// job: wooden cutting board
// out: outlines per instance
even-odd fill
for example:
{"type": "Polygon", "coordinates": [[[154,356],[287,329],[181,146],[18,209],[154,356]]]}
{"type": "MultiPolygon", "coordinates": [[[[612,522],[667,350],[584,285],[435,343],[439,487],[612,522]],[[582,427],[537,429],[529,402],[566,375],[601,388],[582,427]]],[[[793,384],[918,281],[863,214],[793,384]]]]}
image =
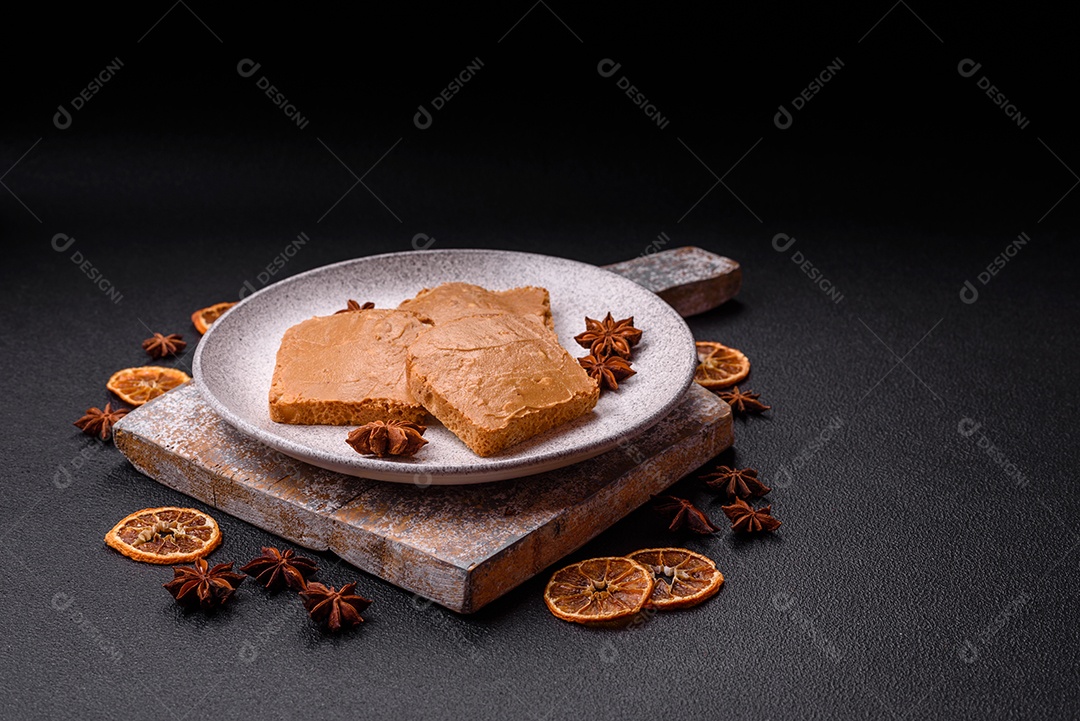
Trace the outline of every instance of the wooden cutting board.
{"type": "MultiPolygon", "coordinates": [[[[304,464],[244,436],[220,419],[189,383],[131,412],[114,427],[115,444],[138,470],[161,483],[309,549],[330,550],[361,569],[460,613],[472,613],[573,551],[660,492],[731,445],[733,441],[731,411],[718,397],[694,384],[673,412],[650,431],[600,456],[569,467],[520,479],[466,486],[403,485],[351,477],[304,464]]],[[[652,289],[685,315],[703,312],[735,296],[741,280],[738,263],[697,248],[677,248],[607,267],[652,289]]]]}

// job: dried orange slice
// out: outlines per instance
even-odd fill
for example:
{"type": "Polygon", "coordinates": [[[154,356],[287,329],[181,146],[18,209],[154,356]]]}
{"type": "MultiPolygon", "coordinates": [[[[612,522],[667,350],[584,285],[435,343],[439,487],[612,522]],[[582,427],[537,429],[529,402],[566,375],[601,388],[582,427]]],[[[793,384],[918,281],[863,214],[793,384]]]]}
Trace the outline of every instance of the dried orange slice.
{"type": "Polygon", "coordinates": [[[107,388],[130,405],[139,406],[191,380],[190,376],[178,369],[156,366],[144,366],[124,369],[113,374],[107,383],[107,388]]]}
{"type": "Polygon", "coordinates": [[[645,608],[666,609],[683,608],[698,604],[717,593],[724,581],[722,573],[716,569],[715,563],[705,556],[683,548],[663,548],[659,549],[644,549],[631,554],[629,558],[648,568],[654,577],[655,582],[649,598],[645,604],[645,608]]]}
{"type": "Polygon", "coordinates": [[[105,543],[124,555],[137,561],[156,564],[176,564],[187,563],[207,555],[221,543],[222,536],[216,521],[206,514],[189,508],[169,507],[146,508],[128,515],[113,527],[105,536],[105,543]]]}
{"type": "Polygon", "coordinates": [[[197,331],[201,334],[205,334],[209,326],[221,316],[226,311],[236,305],[236,302],[221,302],[208,307],[197,310],[191,316],[192,322],[197,331]]]}
{"type": "Polygon", "coordinates": [[[559,570],[553,575],[544,591],[544,600],[551,613],[560,619],[580,623],[604,622],[634,615],[643,608],[653,589],[653,573],[638,562],[622,557],[603,557],[582,561],[559,570]]]}
{"type": "Polygon", "coordinates": [[[724,388],[740,382],[748,376],[750,368],[750,361],[741,351],[710,341],[695,342],[699,363],[694,375],[694,380],[705,388],[714,389],[724,388]]]}

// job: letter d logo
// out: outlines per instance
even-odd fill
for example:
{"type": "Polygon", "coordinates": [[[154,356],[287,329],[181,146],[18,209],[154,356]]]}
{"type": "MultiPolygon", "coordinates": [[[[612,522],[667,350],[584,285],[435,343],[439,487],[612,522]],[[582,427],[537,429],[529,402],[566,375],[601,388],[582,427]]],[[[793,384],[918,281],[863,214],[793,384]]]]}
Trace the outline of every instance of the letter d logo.
{"type": "Polygon", "coordinates": [[[53,480],[55,487],[62,490],[71,486],[73,482],[72,474],[64,467],[61,464],[54,473],[53,480]]]}
{"type": "Polygon", "coordinates": [[[785,612],[791,609],[795,603],[795,599],[793,595],[789,593],[781,591],[773,595],[772,600],[773,607],[778,611],[785,612]]]}
{"type": "Polygon", "coordinates": [[[246,58],[239,61],[237,65],[237,71],[240,76],[246,78],[251,77],[262,65],[248,58],[246,58]]]}
{"type": "Polygon", "coordinates": [[[51,598],[51,605],[54,610],[59,611],[63,611],[70,607],[73,602],[73,597],[66,593],[62,592],[58,592],[51,598]]]}
{"type": "Polygon", "coordinates": [[[433,119],[429,111],[422,104],[418,106],[418,111],[414,116],[413,122],[416,127],[421,130],[428,129],[432,124],[433,119]]]}
{"type": "Polygon", "coordinates": [[[600,658],[603,663],[612,663],[616,661],[619,655],[619,651],[613,642],[608,641],[601,647],[600,654],[600,658]]]}
{"type": "Polygon", "coordinates": [[[617,63],[613,60],[609,58],[605,58],[600,61],[597,66],[597,72],[601,77],[608,78],[615,74],[621,67],[621,63],[617,63]]]}
{"type": "Polygon", "coordinates": [[[976,287],[967,280],[966,280],[959,293],[961,301],[967,304],[972,304],[978,300],[979,293],[976,287]]]}
{"type": "Polygon", "coordinates": [[[784,130],[790,128],[793,123],[793,117],[783,104],[778,107],[778,111],[774,117],[774,123],[779,129],[784,130]]]}
{"type": "Polygon", "coordinates": [[[777,233],[772,240],[772,245],[777,252],[785,252],[795,243],[795,238],[791,237],[785,233],[777,233]]]}
{"type": "Polygon", "coordinates": [[[981,63],[977,63],[973,60],[969,58],[960,61],[957,67],[958,73],[963,77],[967,78],[973,76],[981,67],[981,63]]]}
{"type": "Polygon", "coordinates": [[[57,114],[54,114],[53,122],[56,127],[61,130],[66,130],[72,125],[72,117],[65,107],[62,104],[58,106],[57,114]]]}
{"type": "Polygon", "coordinates": [[[966,437],[970,437],[981,428],[981,423],[971,418],[962,418],[958,423],[957,430],[960,435],[966,437]]]}
{"type": "Polygon", "coordinates": [[[774,487],[783,489],[793,486],[794,478],[789,467],[785,464],[780,466],[780,471],[784,478],[781,480],[774,479],[774,487]]]}
{"type": "Polygon", "coordinates": [[[411,244],[414,250],[426,250],[432,247],[436,241],[435,237],[431,237],[424,233],[418,233],[411,239],[411,244]]]}
{"type": "Polygon", "coordinates": [[[57,252],[65,252],[75,242],[74,238],[70,237],[64,233],[56,233],[51,242],[52,247],[57,252]]]}
{"type": "Polygon", "coordinates": [[[251,663],[259,656],[258,652],[255,646],[251,641],[245,640],[241,644],[238,654],[238,658],[245,663],[251,663]]]}

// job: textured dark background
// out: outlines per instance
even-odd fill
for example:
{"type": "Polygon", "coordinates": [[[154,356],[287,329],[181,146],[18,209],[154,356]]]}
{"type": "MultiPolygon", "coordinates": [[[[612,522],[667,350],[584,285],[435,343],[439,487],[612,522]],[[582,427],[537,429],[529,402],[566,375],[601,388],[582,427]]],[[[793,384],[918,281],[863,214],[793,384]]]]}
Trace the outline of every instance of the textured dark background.
{"type": "MultiPolygon", "coordinates": [[[[983,6],[886,3],[851,8],[577,6],[551,3],[455,8],[438,18],[426,7],[225,11],[208,3],[149,4],[119,16],[88,7],[81,17],[42,6],[45,15],[9,23],[0,161],[3,303],[0,342],[5,493],[0,496],[0,716],[221,718],[231,716],[356,718],[802,718],[1063,717],[1077,714],[1077,468],[1076,253],[1077,152],[1071,108],[1078,76],[1071,23],[1033,6],[996,15],[983,6]],[[735,303],[690,321],[696,335],[741,347],[755,362],[750,385],[775,407],[769,416],[738,423],[732,462],[761,469],[783,528],[770,539],[670,538],[648,510],[639,511],[574,555],[574,559],[673,542],[713,555],[729,580],[719,597],[692,611],[660,615],[623,631],[585,629],[557,621],[543,608],[541,576],[475,615],[461,618],[323,556],[324,578],[337,585],[354,579],[375,602],[362,629],[341,638],[322,637],[293,598],[244,586],[234,606],[212,618],[181,612],[160,585],[171,572],[130,562],[104,547],[100,537],[119,518],[138,507],[189,502],[135,472],[112,447],[79,434],[70,424],[88,407],[108,401],[103,382],[116,369],[145,361],[138,343],[153,329],[194,337],[187,314],[253,284],[301,232],[309,238],[268,281],[355,256],[431,246],[512,248],[605,263],[637,256],[664,233],[669,247],[696,244],[742,261],[745,287],[735,303]],[[484,66],[422,131],[412,117],[476,57],[484,66]],[[772,117],[838,57],[844,67],[781,131],[772,117]],[[52,118],[115,57],[124,65],[61,131],[52,118]],[[310,122],[298,129],[255,85],[265,74],[310,122]],[[625,74],[670,121],[659,129],[615,85],[625,74]],[[1031,122],[1020,129],[976,85],[985,74],[1031,122]],[[116,304],[70,260],[76,250],[123,296],[116,304]],[[977,276],[1022,233],[1031,239],[984,285],[977,276]],[[838,302],[793,263],[796,251],[835,286],[838,302]],[[623,64],[611,79],[596,72],[605,57],[623,64]],[[983,64],[970,79],[956,69],[965,57],[983,64]],[[235,69],[246,57],[262,64],[250,79],[235,69]],[[76,239],[63,253],[50,246],[59,232],[76,239]],[[965,280],[980,290],[976,303],[961,302],[965,280]],[[783,253],[772,242],[779,232],[797,240],[783,253]]],[[[213,559],[245,561],[274,538],[218,512],[227,539],[213,559]]],[[[720,520],[719,502],[689,478],[678,487],[720,520]]]]}

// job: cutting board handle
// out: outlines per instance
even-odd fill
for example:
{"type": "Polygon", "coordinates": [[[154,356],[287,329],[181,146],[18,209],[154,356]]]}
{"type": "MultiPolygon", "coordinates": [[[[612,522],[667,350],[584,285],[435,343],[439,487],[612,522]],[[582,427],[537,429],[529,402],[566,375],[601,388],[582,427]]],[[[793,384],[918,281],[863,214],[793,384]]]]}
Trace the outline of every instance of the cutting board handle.
{"type": "Polygon", "coordinates": [[[654,292],[676,309],[684,318],[716,308],[732,298],[739,292],[741,285],[741,268],[739,262],[693,246],[686,246],[643,255],[633,259],[605,266],[605,269],[630,279],[654,292]]]}

